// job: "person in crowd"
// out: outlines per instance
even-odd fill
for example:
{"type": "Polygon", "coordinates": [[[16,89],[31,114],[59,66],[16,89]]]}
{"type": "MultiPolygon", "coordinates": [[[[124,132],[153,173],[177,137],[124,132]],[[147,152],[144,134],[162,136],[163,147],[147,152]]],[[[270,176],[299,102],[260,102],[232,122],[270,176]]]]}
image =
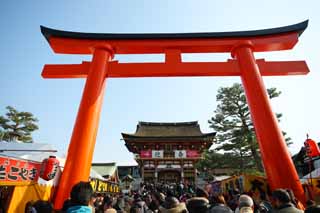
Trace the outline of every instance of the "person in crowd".
{"type": "Polygon", "coordinates": [[[212,197],[213,201],[212,199],[212,205],[209,211],[209,213],[231,213],[233,212],[227,205],[223,195],[217,195],[212,197]]]}
{"type": "Polygon", "coordinates": [[[231,208],[231,210],[235,211],[238,206],[238,202],[240,195],[240,194],[239,190],[235,189],[231,191],[230,190],[228,194],[224,195],[224,197],[227,201],[227,205],[231,208]]]}
{"type": "Polygon", "coordinates": [[[180,202],[185,202],[189,199],[193,197],[192,194],[188,193],[185,193],[179,197],[180,202]]]}
{"type": "Polygon", "coordinates": [[[125,196],[124,199],[124,211],[128,213],[130,212],[130,209],[133,204],[133,198],[129,197],[130,196],[125,196]]]}
{"type": "Polygon", "coordinates": [[[305,213],[316,213],[320,212],[320,206],[318,205],[316,205],[315,201],[311,200],[309,200],[306,202],[306,206],[305,213]]]}
{"type": "Polygon", "coordinates": [[[112,197],[108,196],[105,196],[104,199],[104,213],[115,213],[117,212],[116,209],[113,208],[113,201],[112,197]]]}
{"type": "MultiPolygon", "coordinates": [[[[25,206],[25,211],[23,212],[28,213],[34,213],[35,211],[34,207],[33,206],[33,202],[29,201],[28,201],[25,206]]],[[[5,212],[4,210],[3,212],[5,212]]]]}
{"type": "Polygon", "coordinates": [[[122,195],[118,195],[120,196],[117,196],[115,200],[115,205],[114,203],[113,207],[117,212],[122,212],[124,209],[124,199],[122,195]]]}
{"type": "Polygon", "coordinates": [[[197,188],[196,191],[196,196],[191,198],[186,201],[188,211],[191,212],[206,212],[209,207],[209,199],[208,201],[209,196],[208,192],[205,190],[201,188],[197,188]]]}
{"type": "Polygon", "coordinates": [[[235,213],[240,213],[242,208],[243,208],[242,212],[251,212],[249,211],[253,212],[254,210],[254,204],[253,200],[249,195],[243,194],[244,195],[240,195],[238,201],[238,206],[235,211],[235,213]]]}
{"type": "Polygon", "coordinates": [[[163,193],[156,191],[157,192],[152,192],[151,196],[152,200],[150,205],[150,209],[155,212],[158,212],[159,211],[159,207],[165,202],[165,195],[163,193]]]}
{"type": "Polygon", "coordinates": [[[306,201],[306,209],[310,207],[316,206],[316,202],[313,200],[310,199],[306,201]]]}
{"type": "Polygon", "coordinates": [[[307,213],[319,213],[320,211],[320,206],[318,205],[314,205],[316,206],[312,206],[308,208],[303,212],[307,213]]]}
{"type": "Polygon", "coordinates": [[[95,213],[103,213],[104,211],[104,195],[101,193],[97,193],[97,197],[95,203],[94,202],[95,209],[95,213]]]}
{"type": "Polygon", "coordinates": [[[296,208],[291,202],[290,197],[287,191],[283,189],[278,189],[272,192],[272,203],[274,207],[274,212],[279,213],[302,213],[303,211],[299,209],[296,208]]]}
{"type": "Polygon", "coordinates": [[[208,199],[207,199],[203,197],[195,197],[188,199],[186,202],[186,206],[189,213],[206,213],[210,206],[208,199]]]}
{"type": "Polygon", "coordinates": [[[143,200],[150,209],[150,206],[152,202],[152,197],[150,193],[148,193],[143,196],[143,200]]]}
{"type": "Polygon", "coordinates": [[[197,188],[196,191],[196,197],[202,197],[208,199],[209,197],[209,195],[207,191],[201,188],[197,188]]]}
{"type": "Polygon", "coordinates": [[[52,204],[48,201],[39,200],[37,201],[33,204],[33,207],[36,213],[49,213],[53,212],[53,208],[52,204]]]}
{"type": "Polygon", "coordinates": [[[296,198],[293,192],[294,191],[290,189],[286,189],[286,190],[288,193],[290,198],[290,202],[297,208],[301,210],[305,210],[305,209],[302,203],[297,199],[296,198]]]}
{"type": "Polygon", "coordinates": [[[97,199],[97,194],[95,193],[93,193],[91,197],[89,202],[89,206],[91,209],[92,213],[95,213],[95,203],[97,199]]]}
{"type": "Polygon", "coordinates": [[[90,184],[90,182],[85,182],[81,181],[73,186],[71,191],[70,194],[70,199],[68,202],[67,208],[66,212],[69,213],[79,213],[77,212],[86,213],[86,212],[90,213],[92,212],[90,207],[89,206],[89,202],[93,194],[93,190],[90,184]]]}
{"type": "Polygon", "coordinates": [[[130,209],[130,213],[150,213],[152,212],[148,207],[141,197],[141,195],[137,193],[137,194],[134,195],[134,201],[132,207],[130,209]]]}
{"type": "Polygon", "coordinates": [[[180,203],[178,199],[174,197],[170,196],[165,199],[165,201],[162,206],[159,207],[160,212],[163,213],[188,213],[188,211],[185,205],[185,203],[180,203]]]}
{"type": "Polygon", "coordinates": [[[259,213],[271,213],[272,211],[272,204],[268,201],[267,196],[267,194],[265,193],[260,193],[260,202],[258,206],[259,213]]]}

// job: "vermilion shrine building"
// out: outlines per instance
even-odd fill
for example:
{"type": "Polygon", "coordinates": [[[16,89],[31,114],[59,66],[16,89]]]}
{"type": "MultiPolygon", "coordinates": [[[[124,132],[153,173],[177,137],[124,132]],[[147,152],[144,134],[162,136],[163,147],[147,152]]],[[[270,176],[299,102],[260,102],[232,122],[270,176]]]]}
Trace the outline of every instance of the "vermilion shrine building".
{"type": "Polygon", "coordinates": [[[129,151],[135,154],[135,158],[139,165],[143,182],[179,182],[181,181],[195,182],[197,175],[195,165],[198,160],[201,159],[201,153],[206,150],[209,149],[212,144],[216,133],[202,133],[199,125],[197,121],[192,122],[170,123],[139,122],[135,134],[130,134],[122,133],[125,144],[129,151]]]}

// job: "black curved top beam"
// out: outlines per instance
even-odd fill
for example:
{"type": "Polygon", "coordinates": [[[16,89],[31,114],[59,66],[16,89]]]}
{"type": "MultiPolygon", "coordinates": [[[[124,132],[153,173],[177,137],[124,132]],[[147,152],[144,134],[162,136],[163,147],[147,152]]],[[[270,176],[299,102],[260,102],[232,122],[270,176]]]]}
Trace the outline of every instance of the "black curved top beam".
{"type": "Polygon", "coordinates": [[[214,32],[192,33],[152,33],[130,34],[104,33],[87,33],[66,31],[58,30],[45,27],[40,25],[41,31],[49,43],[51,37],[69,38],[76,39],[109,40],[127,40],[158,39],[195,39],[218,38],[233,38],[256,37],[265,36],[295,32],[300,36],[308,26],[308,20],[292,25],[282,27],[266,29],[259,30],[245,31],[223,32],[214,32]]]}

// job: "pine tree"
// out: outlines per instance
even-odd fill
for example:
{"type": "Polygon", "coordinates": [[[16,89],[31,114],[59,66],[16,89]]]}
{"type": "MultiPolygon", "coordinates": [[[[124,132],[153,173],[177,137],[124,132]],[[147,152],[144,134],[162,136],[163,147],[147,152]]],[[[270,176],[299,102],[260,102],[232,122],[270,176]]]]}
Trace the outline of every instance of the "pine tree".
{"type": "MultiPolygon", "coordinates": [[[[216,141],[218,145],[217,150],[222,150],[227,153],[233,153],[234,155],[239,157],[241,170],[243,171],[249,168],[255,167],[259,171],[263,172],[263,166],[261,162],[261,159],[253,124],[250,115],[250,113],[243,88],[241,84],[236,83],[229,87],[223,87],[219,89],[216,97],[218,104],[213,117],[208,121],[211,127],[217,132],[216,141]]],[[[277,97],[282,93],[275,88],[271,88],[267,90],[270,99],[277,97]]],[[[286,137],[287,144],[291,144],[291,139],[286,137]]],[[[276,115],[279,121],[282,115],[277,113],[276,115]]]]}
{"type": "Polygon", "coordinates": [[[37,118],[34,117],[32,113],[28,112],[20,112],[18,111],[14,108],[10,106],[5,107],[8,111],[5,116],[0,116],[0,139],[6,141],[10,142],[13,141],[19,141],[27,143],[29,143],[33,142],[33,140],[31,134],[34,131],[38,129],[36,122],[38,122],[37,118]]]}

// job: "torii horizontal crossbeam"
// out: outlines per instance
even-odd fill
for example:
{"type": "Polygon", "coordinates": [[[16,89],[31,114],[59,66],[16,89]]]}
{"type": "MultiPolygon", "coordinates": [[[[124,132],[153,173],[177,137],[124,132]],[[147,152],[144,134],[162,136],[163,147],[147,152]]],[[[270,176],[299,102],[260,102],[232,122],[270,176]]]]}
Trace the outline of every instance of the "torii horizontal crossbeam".
{"type": "MultiPolygon", "coordinates": [[[[111,61],[108,68],[106,71],[106,77],[111,78],[143,77],[173,77],[208,76],[240,76],[241,74],[236,60],[229,60],[226,62],[183,62],[174,64],[160,63],[118,63],[118,61],[111,61]]],[[[298,75],[308,74],[309,70],[305,61],[273,61],[267,62],[263,59],[259,59],[257,62],[260,72],[262,76],[275,76],[298,75]]],[[[47,78],[86,78],[92,62],[84,62],[81,64],[57,65],[45,65],[42,73],[42,77],[47,78]]]]}

